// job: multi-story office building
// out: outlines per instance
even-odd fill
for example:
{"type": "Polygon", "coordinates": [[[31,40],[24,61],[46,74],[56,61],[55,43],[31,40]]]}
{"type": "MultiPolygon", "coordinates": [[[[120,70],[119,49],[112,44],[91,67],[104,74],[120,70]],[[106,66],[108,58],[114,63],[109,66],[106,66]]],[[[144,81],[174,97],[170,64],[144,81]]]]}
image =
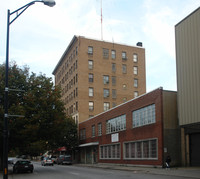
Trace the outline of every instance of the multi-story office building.
{"type": "Polygon", "coordinates": [[[200,8],[199,8],[185,18],[175,26],[176,50],[177,74],[178,100],[179,122],[182,129],[182,136],[181,140],[182,144],[182,159],[183,165],[200,166],[200,130],[200,76],[200,8]]]}
{"type": "Polygon", "coordinates": [[[67,114],[72,116],[78,123],[87,120],[87,119],[118,105],[146,92],[145,56],[145,50],[142,46],[142,43],[138,43],[137,46],[122,45],[122,44],[91,39],[79,36],[74,36],[72,40],[59,61],[53,72],[55,76],[55,85],[60,85],[62,89],[62,98],[65,104],[67,114]]]}

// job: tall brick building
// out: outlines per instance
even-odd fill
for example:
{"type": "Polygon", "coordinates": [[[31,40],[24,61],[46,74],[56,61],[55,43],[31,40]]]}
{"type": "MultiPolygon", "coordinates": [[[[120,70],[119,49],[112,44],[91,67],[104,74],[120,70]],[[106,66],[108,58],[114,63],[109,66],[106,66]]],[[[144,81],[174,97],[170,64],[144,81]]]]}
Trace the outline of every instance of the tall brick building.
{"type": "Polygon", "coordinates": [[[66,109],[68,115],[70,115],[79,123],[120,104],[125,102],[146,92],[145,55],[145,50],[139,42],[137,46],[122,45],[117,43],[101,41],[78,36],[74,36],[58,63],[53,71],[53,75],[55,75],[55,85],[60,85],[62,89],[62,100],[64,101],[66,109]]]}

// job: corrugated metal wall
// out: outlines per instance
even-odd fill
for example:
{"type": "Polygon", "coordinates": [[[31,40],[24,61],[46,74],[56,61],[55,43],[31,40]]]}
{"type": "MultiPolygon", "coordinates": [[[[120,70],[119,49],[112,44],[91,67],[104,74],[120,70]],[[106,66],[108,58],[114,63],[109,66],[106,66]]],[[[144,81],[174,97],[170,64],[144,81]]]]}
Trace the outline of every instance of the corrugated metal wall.
{"type": "Polygon", "coordinates": [[[199,8],[175,26],[176,50],[177,75],[178,97],[179,123],[181,125],[185,125],[200,122],[200,8],[199,8]]]}

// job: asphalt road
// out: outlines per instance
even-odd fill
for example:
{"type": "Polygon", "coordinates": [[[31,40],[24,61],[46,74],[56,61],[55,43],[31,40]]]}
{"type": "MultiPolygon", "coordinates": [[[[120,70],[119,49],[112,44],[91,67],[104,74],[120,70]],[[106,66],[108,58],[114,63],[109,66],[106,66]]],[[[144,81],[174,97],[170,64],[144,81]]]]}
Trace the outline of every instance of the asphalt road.
{"type": "MultiPolygon", "coordinates": [[[[61,165],[47,166],[43,166],[38,162],[33,162],[35,168],[33,173],[22,173],[14,174],[10,171],[8,178],[11,179],[131,179],[179,179],[183,179],[183,177],[179,177],[162,175],[152,174],[148,174],[140,172],[132,171],[128,171],[114,170],[108,169],[94,168],[86,167],[75,165],[61,165]]],[[[184,179],[190,179],[185,177],[184,177],[184,179]]]]}

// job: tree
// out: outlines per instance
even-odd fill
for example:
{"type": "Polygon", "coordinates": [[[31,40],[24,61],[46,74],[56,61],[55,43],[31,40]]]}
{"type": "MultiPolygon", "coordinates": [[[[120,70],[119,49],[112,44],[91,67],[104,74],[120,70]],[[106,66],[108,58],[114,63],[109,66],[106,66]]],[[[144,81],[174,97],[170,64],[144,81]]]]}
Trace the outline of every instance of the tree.
{"type": "MultiPolygon", "coordinates": [[[[29,74],[29,69],[26,65],[22,68],[19,68],[15,63],[11,63],[9,70],[9,89],[17,89],[24,90],[24,92],[19,91],[15,91],[9,92],[9,114],[18,115],[23,115],[23,118],[13,117],[9,118],[9,152],[19,152],[19,154],[27,154],[35,156],[40,154],[47,150],[53,150],[61,146],[65,146],[69,149],[77,147],[78,136],[77,138],[77,126],[71,118],[66,116],[64,104],[61,100],[61,89],[58,87],[54,87],[53,83],[51,78],[49,78],[42,74],[37,75],[34,73],[29,74]]],[[[0,65],[0,116],[3,120],[4,111],[3,109],[4,99],[4,90],[5,86],[4,81],[5,68],[4,65],[0,65]]],[[[3,127],[2,120],[1,120],[0,124],[1,130],[3,127]]]]}

